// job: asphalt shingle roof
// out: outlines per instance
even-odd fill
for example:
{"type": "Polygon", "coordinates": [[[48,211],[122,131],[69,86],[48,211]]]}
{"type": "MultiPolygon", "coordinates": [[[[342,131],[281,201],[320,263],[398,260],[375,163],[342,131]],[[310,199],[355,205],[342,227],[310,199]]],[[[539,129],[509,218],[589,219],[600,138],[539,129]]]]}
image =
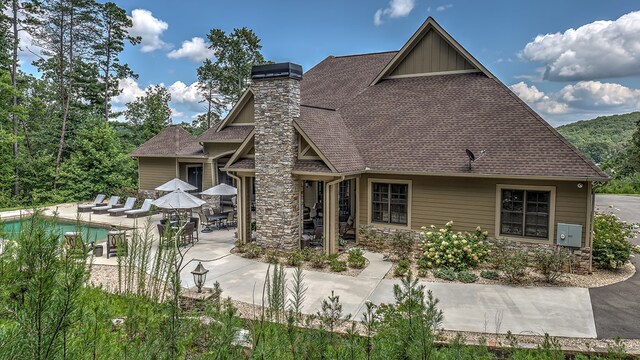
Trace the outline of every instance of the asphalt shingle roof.
{"type": "Polygon", "coordinates": [[[301,128],[318,147],[339,173],[366,169],[370,172],[396,172],[453,175],[513,176],[604,179],[609,177],[570,144],[539,116],[498,80],[490,78],[482,73],[424,76],[384,80],[370,87],[371,82],[395,53],[391,52],[345,57],[329,57],[303,75],[301,87],[301,115],[297,122],[301,128]],[[466,152],[467,147],[479,155],[481,150],[486,150],[485,155],[477,160],[469,172],[466,152]]]}
{"type": "Polygon", "coordinates": [[[201,134],[198,138],[198,141],[203,142],[242,142],[249,134],[253,130],[254,126],[250,125],[232,126],[227,126],[222,129],[223,130],[217,131],[220,123],[217,124],[201,134]]]}
{"type": "Polygon", "coordinates": [[[185,130],[179,125],[170,125],[155,136],[128,154],[135,157],[206,157],[204,150],[195,137],[185,130]]]}

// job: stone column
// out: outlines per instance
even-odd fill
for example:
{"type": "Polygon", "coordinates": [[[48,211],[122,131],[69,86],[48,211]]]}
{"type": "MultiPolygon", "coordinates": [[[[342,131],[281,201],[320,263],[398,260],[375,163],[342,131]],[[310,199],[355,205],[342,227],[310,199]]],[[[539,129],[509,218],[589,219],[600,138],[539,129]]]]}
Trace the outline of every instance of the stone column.
{"type": "MultiPolygon", "coordinates": [[[[300,218],[298,182],[294,180],[292,173],[297,156],[297,139],[294,122],[300,115],[300,80],[289,73],[276,72],[260,78],[253,77],[252,89],[254,94],[255,112],[254,118],[255,126],[255,170],[256,192],[256,224],[257,242],[265,248],[287,250],[299,247],[299,224],[300,218]]],[[[275,64],[276,67],[282,64],[275,64]]]]}

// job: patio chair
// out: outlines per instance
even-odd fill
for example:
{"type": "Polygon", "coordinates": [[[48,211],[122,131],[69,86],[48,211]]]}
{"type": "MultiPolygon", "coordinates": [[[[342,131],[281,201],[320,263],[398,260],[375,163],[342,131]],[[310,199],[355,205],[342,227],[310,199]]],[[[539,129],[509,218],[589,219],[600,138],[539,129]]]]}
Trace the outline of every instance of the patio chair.
{"type": "Polygon", "coordinates": [[[107,259],[114,254],[119,256],[127,254],[128,247],[127,246],[127,236],[125,230],[113,230],[108,232],[107,236],[106,249],[106,255],[107,259]]]}
{"type": "Polygon", "coordinates": [[[112,196],[107,204],[107,205],[102,206],[98,206],[91,208],[94,214],[106,214],[108,210],[113,208],[120,207],[122,206],[117,204],[119,203],[120,197],[118,196],[112,196]]]}
{"type": "Polygon", "coordinates": [[[94,242],[86,243],[83,240],[81,232],[65,232],[63,235],[65,248],[69,254],[80,256],[84,256],[94,249],[93,248],[94,242]]]}
{"type": "Polygon", "coordinates": [[[93,203],[88,204],[84,204],[78,205],[77,210],[77,212],[81,213],[86,212],[91,212],[93,207],[99,206],[103,202],[106,197],[104,194],[98,194],[94,200],[93,203]]]}
{"type": "Polygon", "coordinates": [[[203,225],[203,229],[201,231],[204,233],[208,233],[213,231],[213,223],[209,221],[207,216],[202,212],[199,212],[198,214],[200,219],[200,223],[203,225]]]}
{"type": "Polygon", "coordinates": [[[183,240],[181,245],[194,244],[195,223],[191,222],[189,222],[185,224],[185,225],[182,229],[182,230],[179,234],[180,236],[183,240]]]}
{"type": "Polygon", "coordinates": [[[190,217],[189,222],[194,223],[195,237],[195,241],[198,242],[199,240],[199,234],[198,236],[199,228],[200,218],[198,217],[190,217]]]}
{"type": "Polygon", "coordinates": [[[224,226],[229,230],[231,226],[235,227],[235,220],[234,222],[235,213],[236,212],[232,211],[230,212],[229,212],[225,221],[225,222],[224,226]]]}
{"type": "Polygon", "coordinates": [[[139,209],[128,210],[124,212],[127,216],[127,218],[136,218],[149,215],[150,213],[151,206],[153,201],[152,199],[145,199],[142,205],[139,209]]]}
{"type": "Polygon", "coordinates": [[[128,197],[123,207],[119,208],[115,208],[109,209],[107,210],[110,216],[119,216],[124,215],[125,211],[130,210],[132,210],[134,206],[137,199],[134,197],[128,197]]]}

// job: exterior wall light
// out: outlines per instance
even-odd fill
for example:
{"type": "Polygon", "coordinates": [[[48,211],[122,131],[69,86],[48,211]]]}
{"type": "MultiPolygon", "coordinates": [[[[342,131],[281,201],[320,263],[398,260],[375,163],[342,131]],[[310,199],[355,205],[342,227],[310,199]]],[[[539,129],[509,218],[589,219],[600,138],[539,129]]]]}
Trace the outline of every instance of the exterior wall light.
{"type": "Polygon", "coordinates": [[[580,181],[577,185],[578,188],[581,189],[583,188],[584,184],[581,182],[580,181]]]}

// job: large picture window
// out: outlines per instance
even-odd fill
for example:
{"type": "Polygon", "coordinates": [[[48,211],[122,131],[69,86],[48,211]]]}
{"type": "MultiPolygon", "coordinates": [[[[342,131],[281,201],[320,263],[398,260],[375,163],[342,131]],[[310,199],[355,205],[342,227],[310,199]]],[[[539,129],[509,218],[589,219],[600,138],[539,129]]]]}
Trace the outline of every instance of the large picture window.
{"type": "Polygon", "coordinates": [[[409,185],[405,183],[391,183],[371,182],[371,222],[400,225],[408,225],[409,193],[409,185]]]}
{"type": "Polygon", "coordinates": [[[549,239],[549,234],[551,207],[551,191],[546,191],[502,188],[501,193],[500,235],[519,236],[531,238],[549,239]]]}

